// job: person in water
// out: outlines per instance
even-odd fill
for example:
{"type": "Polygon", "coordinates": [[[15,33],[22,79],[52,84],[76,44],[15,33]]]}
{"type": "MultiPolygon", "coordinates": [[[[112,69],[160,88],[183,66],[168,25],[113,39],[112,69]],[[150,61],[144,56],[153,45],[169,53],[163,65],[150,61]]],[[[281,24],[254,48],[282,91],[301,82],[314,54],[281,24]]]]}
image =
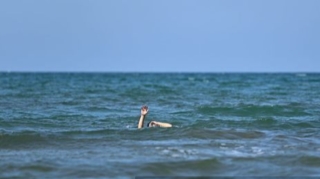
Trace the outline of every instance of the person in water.
{"type": "MultiPolygon", "coordinates": [[[[146,106],[142,106],[141,109],[141,115],[139,121],[138,126],[139,130],[141,128],[143,128],[144,124],[144,120],[148,112],[148,107],[146,106]]],[[[169,123],[160,122],[154,121],[152,121],[148,123],[147,126],[148,127],[163,127],[168,128],[166,127],[171,127],[173,126],[169,123]]]]}

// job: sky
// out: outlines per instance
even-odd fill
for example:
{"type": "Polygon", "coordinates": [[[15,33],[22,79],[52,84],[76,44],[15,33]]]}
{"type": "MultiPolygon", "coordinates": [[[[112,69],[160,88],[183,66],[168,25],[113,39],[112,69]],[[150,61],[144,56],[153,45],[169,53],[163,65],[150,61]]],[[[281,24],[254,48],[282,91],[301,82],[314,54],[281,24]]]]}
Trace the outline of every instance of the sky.
{"type": "Polygon", "coordinates": [[[320,0],[0,0],[0,71],[85,72],[320,72],[320,0]]]}

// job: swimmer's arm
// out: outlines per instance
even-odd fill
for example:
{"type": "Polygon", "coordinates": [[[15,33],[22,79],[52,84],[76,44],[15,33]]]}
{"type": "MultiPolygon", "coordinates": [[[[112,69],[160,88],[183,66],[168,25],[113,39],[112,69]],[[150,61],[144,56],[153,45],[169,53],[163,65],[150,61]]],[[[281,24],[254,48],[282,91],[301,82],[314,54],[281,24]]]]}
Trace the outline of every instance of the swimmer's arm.
{"type": "Polygon", "coordinates": [[[139,121],[138,125],[138,129],[143,128],[144,123],[145,115],[141,115],[139,121]]]}
{"type": "Polygon", "coordinates": [[[154,121],[154,123],[160,127],[168,128],[173,126],[169,123],[159,122],[154,121]]]}
{"type": "Polygon", "coordinates": [[[141,114],[138,125],[138,129],[143,128],[144,122],[144,120],[148,112],[148,107],[146,106],[142,106],[141,109],[141,114]]]}

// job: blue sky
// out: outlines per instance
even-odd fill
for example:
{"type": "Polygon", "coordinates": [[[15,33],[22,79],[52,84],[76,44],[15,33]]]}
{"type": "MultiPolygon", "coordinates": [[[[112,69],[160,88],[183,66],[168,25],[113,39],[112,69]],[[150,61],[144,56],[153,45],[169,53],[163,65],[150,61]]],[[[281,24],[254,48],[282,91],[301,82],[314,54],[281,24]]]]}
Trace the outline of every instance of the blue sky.
{"type": "Polygon", "coordinates": [[[320,72],[320,0],[314,0],[148,0],[2,0],[0,4],[0,71],[89,71],[112,72],[320,72]]]}

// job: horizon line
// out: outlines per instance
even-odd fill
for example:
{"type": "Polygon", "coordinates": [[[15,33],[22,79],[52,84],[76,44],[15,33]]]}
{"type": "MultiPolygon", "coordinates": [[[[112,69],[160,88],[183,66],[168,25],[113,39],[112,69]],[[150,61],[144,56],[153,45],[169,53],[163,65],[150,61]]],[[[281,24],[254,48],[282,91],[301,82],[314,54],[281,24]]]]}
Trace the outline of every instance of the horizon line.
{"type": "Polygon", "coordinates": [[[11,71],[7,70],[7,71],[0,70],[0,73],[157,73],[159,74],[168,73],[210,73],[214,74],[214,73],[218,74],[225,73],[264,73],[273,74],[280,73],[285,74],[283,73],[290,74],[295,74],[293,73],[299,74],[303,74],[320,73],[320,71],[316,72],[317,71],[30,71],[26,70],[26,71],[19,70],[15,71],[11,71]]]}

